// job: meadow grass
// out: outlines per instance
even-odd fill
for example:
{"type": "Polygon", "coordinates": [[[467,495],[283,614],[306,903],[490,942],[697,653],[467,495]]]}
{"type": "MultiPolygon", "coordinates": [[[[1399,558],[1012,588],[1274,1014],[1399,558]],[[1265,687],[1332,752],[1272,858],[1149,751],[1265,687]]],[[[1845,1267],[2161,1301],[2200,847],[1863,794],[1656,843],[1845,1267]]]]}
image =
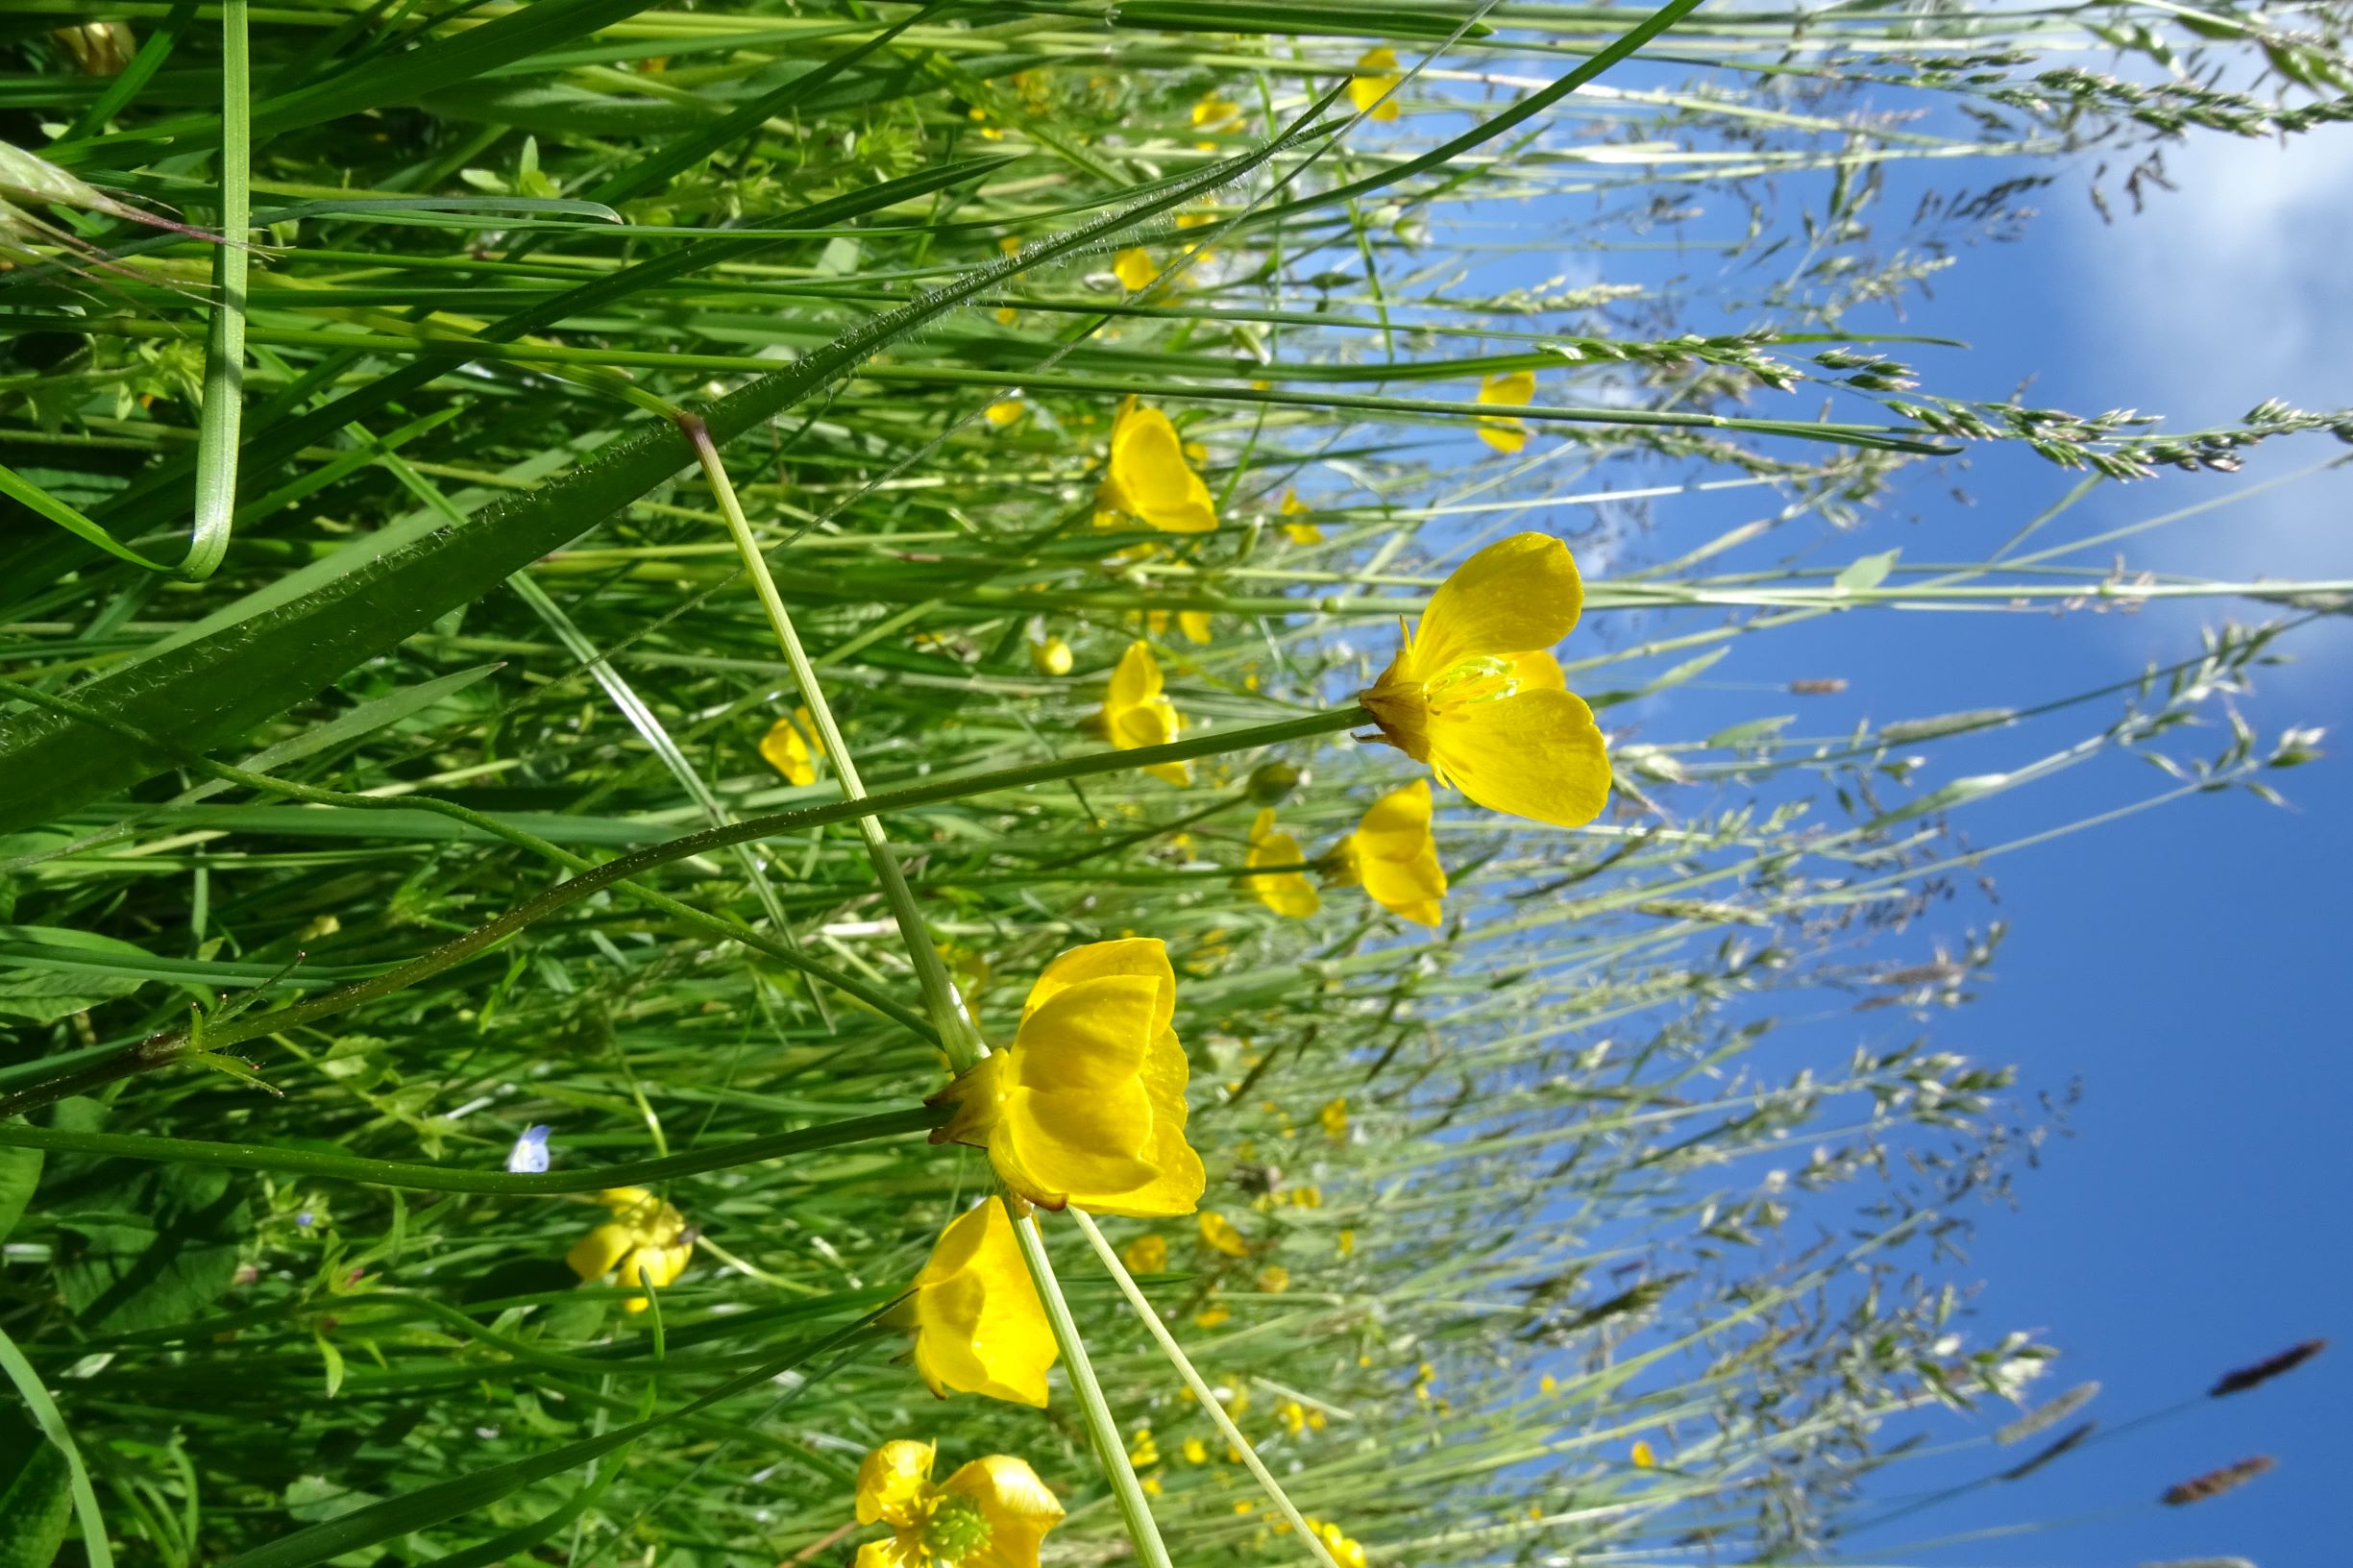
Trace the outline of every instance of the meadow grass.
{"type": "Polygon", "coordinates": [[[2230,700],[2350,584],[2125,575],[2106,552],[2143,527],[2065,537],[2086,494],[2353,421],[2269,404],[2213,429],[1941,394],[1906,357],[1943,350],[1881,309],[2025,218],[2020,170],[2145,162],[2169,135],[2290,135],[2345,116],[2341,12],[2323,6],[2060,8],[984,3],[17,0],[0,19],[0,1362],[25,1406],[0,1429],[0,1562],[848,1564],[858,1463],[892,1437],[1027,1458],[1066,1507],[1048,1562],[1857,1562],[1918,1410],[1989,1452],[1983,1487],[2080,1446],[2076,1399],[2027,1391],[2053,1351],[1972,1320],[1951,1241],[2044,1130],[2005,1067],[1939,1049],[1925,1021],[1967,998],[2002,937],[1990,912],[1945,913],[1993,861],[2086,822],[1968,840],[1970,815],[2071,769],[2138,755],[2167,775],[2092,821],[2269,782],[2316,752],[2316,731],[2257,735],[2230,700]],[[947,1076],[1014,1036],[1032,979],[1060,951],[1130,935],[1167,944],[1208,1192],[1197,1218],[1042,1217],[1032,1244],[1065,1353],[1045,1409],[926,1391],[890,1317],[944,1225],[992,1187],[979,1151],[926,1141],[947,1076]],[[1424,774],[1358,704],[1446,575],[1481,546],[1530,528],[1567,538],[1585,562],[1585,619],[1560,662],[1611,738],[1612,809],[1575,829],[1507,819],[1438,792],[1439,923],[1406,921],[1348,883],[1336,850],[1376,799],[1424,774]],[[1842,683],[1776,677],[1757,636],[1834,616],[2114,611],[2185,598],[2246,615],[2132,681],[2056,678],[2008,705],[1851,727],[1769,712],[1704,735],[1678,722],[1677,693],[1744,678],[1801,710],[1842,683]],[[2014,448],[2050,465],[2055,503],[1997,552],[1774,554],[1777,539],[1849,528],[1958,454],[2014,448]],[[650,1295],[566,1266],[622,1182],[651,1186],[693,1230],[686,1272],[650,1295]],[[1129,407],[1171,418],[1214,520],[1174,532],[1103,491],[1112,430],[1129,407]],[[1106,685],[1141,643],[1184,724],[1146,750],[1106,746],[1106,685]],[[1890,168],[1935,160],[1949,193],[1909,215],[1881,209],[1890,168]],[[1642,258],[1666,242],[1728,264],[1669,286],[1642,258]],[[1817,1023],[1827,1050],[1766,1049],[1817,1023]]]}

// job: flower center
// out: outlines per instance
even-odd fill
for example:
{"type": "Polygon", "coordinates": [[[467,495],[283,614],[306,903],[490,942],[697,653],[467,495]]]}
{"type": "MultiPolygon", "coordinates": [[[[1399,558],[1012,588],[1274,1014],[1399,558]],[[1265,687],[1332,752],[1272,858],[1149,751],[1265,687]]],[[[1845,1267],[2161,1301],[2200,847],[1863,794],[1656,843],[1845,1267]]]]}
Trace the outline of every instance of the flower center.
{"type": "Polygon", "coordinates": [[[978,1502],[965,1495],[949,1495],[939,1500],[921,1530],[921,1543],[924,1549],[943,1563],[955,1564],[984,1550],[990,1543],[993,1530],[978,1502]]]}
{"type": "Polygon", "coordinates": [[[1490,655],[1469,659],[1454,665],[1424,686],[1424,700],[1432,710],[1460,707],[1513,696],[1521,689],[1516,662],[1507,657],[1490,655]]]}

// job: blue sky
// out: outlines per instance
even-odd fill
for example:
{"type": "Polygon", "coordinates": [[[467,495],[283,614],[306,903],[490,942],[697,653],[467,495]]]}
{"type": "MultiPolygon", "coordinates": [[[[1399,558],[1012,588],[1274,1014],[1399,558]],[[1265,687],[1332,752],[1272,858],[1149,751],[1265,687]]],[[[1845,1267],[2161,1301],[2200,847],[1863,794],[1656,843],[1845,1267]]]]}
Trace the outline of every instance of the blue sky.
{"type": "MultiPolygon", "coordinates": [[[[2347,1341],[2287,1380],[2091,1445],[2035,1476],[1890,1525],[1851,1543],[1851,1561],[2110,1568],[2227,1555],[2280,1568],[2342,1560],[2335,1500],[2352,1458],[2341,1411],[2353,1402],[2352,1356],[2343,1117],[2353,1081],[2335,979],[2347,929],[2341,890],[2353,867],[2353,770],[2335,758],[2276,776],[2287,810],[2238,793],[2193,799],[1992,862],[2000,903],[1960,905],[1876,955],[1905,963],[1998,915],[2010,932],[1977,1001],[1927,1021],[1936,1046],[2022,1069],[2024,1097],[2082,1087],[2068,1128],[2018,1180],[2019,1207],[1982,1211],[1965,1276],[1982,1279],[1969,1325],[1978,1344],[2021,1329],[2064,1350],[2040,1396],[2094,1380],[2105,1390],[2087,1412],[2110,1428],[2199,1395],[2220,1373],[2317,1335],[2347,1341]],[[2260,1453],[2282,1467],[2231,1495],[2179,1510],[2154,1503],[2172,1482],[2260,1453]]],[[[2175,429],[2230,421],[2268,396],[2315,408],[2353,405],[2353,128],[2336,127],[2291,145],[2208,138],[2167,155],[2174,190],[2102,223],[2084,193],[2093,159],[2064,167],[2022,239],[1970,250],[1903,313],[1857,313],[1849,326],[1964,338],[1968,352],[1912,352],[1932,390],[1997,401],[2031,380],[2025,401],[2088,412],[2120,406],[2163,413],[2175,429]]],[[[1742,641],[1703,685],[1644,706],[1645,739],[1688,739],[1763,713],[1801,708],[1794,734],[2057,698],[2194,653],[2202,624],[2272,614],[2260,605],[2209,600],[2124,614],[1851,614],[1742,641]],[[1828,675],[1851,682],[1844,697],[1811,701],[1723,687],[1828,675]]],[[[2353,578],[2353,466],[2267,490],[2267,482],[2353,453],[2319,434],[2257,453],[2242,476],[2178,475],[2096,492],[2048,535],[2075,538],[2220,498],[2244,498],[2121,546],[2131,567],[2218,578],[2353,578]]],[[[1821,543],[1823,562],[1896,548],[1914,560],[1977,560],[2069,490],[2072,478],[2024,453],[1979,452],[1957,473],[1918,469],[1866,527],[1821,543]]],[[[2353,628],[2342,618],[2305,628],[2238,710],[2267,739],[2291,723],[2353,734],[2353,628]]],[[[2163,790],[2168,778],[2120,755],[2089,765],[1955,819],[1982,845],[2080,819],[2163,790]]],[[[2007,732],[1939,750],[1930,782],[2016,762],[2095,728],[2118,709],[2110,702],[2032,733],[2007,732]]],[[[1885,1012],[1804,1023],[1776,1048],[1837,1064],[1859,1042],[1895,1045],[1920,1029],[1885,1012]]],[[[1749,516],[1737,504],[1666,508],[1640,558],[1672,556],[1749,516]]],[[[2017,1463],[2032,1445],[1904,1464],[1886,1479],[1889,1499],[2017,1463]]],[[[1670,255],[1604,257],[1609,282],[1708,281],[1717,260],[1670,255]]],[[[1914,165],[1898,170],[1877,215],[1887,241],[1924,185],[1914,165]]],[[[1759,570],[1814,541],[1784,529],[1724,570],[1759,570]]],[[[1717,200],[1692,233],[1738,232],[1740,208],[1717,200]]],[[[1944,188],[2028,170],[1943,167],[1944,188]]],[[[1479,211],[1480,220],[1555,221],[1540,206],[1479,211]]],[[[2225,740],[2219,728],[2184,737],[2180,750],[2210,756],[2225,740]]],[[[1578,517],[1529,520],[1572,532],[1578,517]]]]}
{"type": "MultiPolygon", "coordinates": [[[[2016,1327],[2065,1350],[2046,1395],[2090,1379],[2105,1388],[2091,1412],[2111,1426],[2200,1393],[2219,1373],[2317,1334],[2341,1337],[2349,1271],[2343,1217],[2329,1196],[2348,1190],[2341,1119],[2353,1084],[2334,979],[2346,929],[2340,890],[2353,864],[2353,781],[2339,761],[2280,775],[2292,810],[2235,795],[2194,799],[1992,862],[2000,907],[1971,907],[1934,923],[1948,936],[1998,913],[2011,931],[1978,1001],[1929,1023],[1938,1046],[2022,1067],[2026,1090],[2084,1089],[2064,1137],[2020,1181],[2020,1208],[1980,1213],[1971,1258],[1978,1342],[2016,1327]]],[[[2030,401],[2081,410],[2134,406],[2184,424],[2227,420],[2272,394],[2315,407],[2353,404],[2353,275],[2331,263],[2327,235],[2353,240],[2352,133],[2283,153],[2267,143],[2225,143],[2173,159],[2178,193],[2103,226],[2071,181],[2044,197],[2047,212],[2020,242],[1973,250],[1907,312],[1901,330],[1968,339],[1969,353],[1919,355],[1931,387],[1996,399],[2031,375],[2030,401]]],[[[2229,1554],[2273,1568],[2339,1560],[2333,1501],[2349,1458],[2341,1411],[2353,1395],[2353,1346],[2274,1385],[2154,1423],[2044,1472],[1863,1535],[1851,1549],[1863,1561],[2124,1565],[2229,1554]],[[2235,1494],[2182,1510],[2152,1506],[2170,1482],[2253,1454],[2277,1455],[2283,1468],[2235,1494]],[[2081,1516],[2073,1527],[1924,1545],[1940,1538],[2081,1516]]],[[[1708,673],[1733,682],[1845,675],[1851,690],[1826,706],[1742,693],[1681,694],[1650,720],[1661,735],[1688,736],[1779,706],[1802,706],[1804,731],[2051,698],[2194,652],[2201,622],[2260,607],[2210,602],[2120,615],[1851,615],[1776,633],[1708,673]]],[[[2353,577],[2352,481],[2340,470],[2171,527],[2124,547],[2133,567],[2221,577],[2353,577]]],[[[2069,489],[2070,478],[2025,454],[1989,453],[1960,475],[1968,505],[1924,469],[1879,517],[1830,545],[1830,560],[1898,547],[1914,558],[1977,559],[2069,489]]],[[[2291,723],[2348,733],[2353,637],[2340,621],[2297,637],[2299,664],[2272,673],[2239,708],[2267,737],[2291,723]]],[[[2121,757],[2079,770],[1955,820],[1987,845],[2105,810],[2166,786],[2157,772],[2121,757]]],[[[2071,538],[2233,493],[2343,453],[2324,436],[2266,453],[2242,477],[2180,476],[2097,492],[2053,531],[2071,538]]],[[[1795,1050],[1832,1062],[1862,1040],[1892,1045],[1913,1031],[1883,1014],[1805,1025],[1795,1050]]],[[[2017,1462],[2031,1447],[1906,1466],[1890,1477],[1891,1497],[2017,1462]]],[[[2036,754],[2034,739],[2011,732],[1938,756],[1936,780],[2036,754]]],[[[2114,710],[2104,706],[2045,734],[2069,740],[2114,710]]],[[[1660,545],[1696,542],[1723,525],[1717,517],[1660,545]]],[[[2184,743],[2194,754],[2219,749],[2218,731],[2184,743]]]]}

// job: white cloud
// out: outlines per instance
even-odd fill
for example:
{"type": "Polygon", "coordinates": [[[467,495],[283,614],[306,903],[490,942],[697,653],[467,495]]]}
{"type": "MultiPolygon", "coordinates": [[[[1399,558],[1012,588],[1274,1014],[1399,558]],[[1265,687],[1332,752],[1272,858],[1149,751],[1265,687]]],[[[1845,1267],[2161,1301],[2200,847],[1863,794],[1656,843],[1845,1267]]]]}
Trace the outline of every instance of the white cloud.
{"type": "MultiPolygon", "coordinates": [[[[2071,400],[2162,413],[2169,428],[2184,429],[2229,423],[2267,397],[2317,411],[2353,405],[2353,127],[2329,126],[2284,142],[2198,134],[2167,149],[2164,165],[2174,190],[2154,189],[2141,213],[2118,199],[2112,225],[2085,210],[2063,218],[2060,249],[2074,336],[2071,400]]],[[[2353,577],[2353,467],[2248,497],[2244,502],[2141,537],[2125,551],[2138,565],[2218,576],[2353,577]]],[[[2210,476],[2140,492],[2152,514],[2345,454],[2347,448],[2317,432],[2254,453],[2238,480],[2210,476]]]]}

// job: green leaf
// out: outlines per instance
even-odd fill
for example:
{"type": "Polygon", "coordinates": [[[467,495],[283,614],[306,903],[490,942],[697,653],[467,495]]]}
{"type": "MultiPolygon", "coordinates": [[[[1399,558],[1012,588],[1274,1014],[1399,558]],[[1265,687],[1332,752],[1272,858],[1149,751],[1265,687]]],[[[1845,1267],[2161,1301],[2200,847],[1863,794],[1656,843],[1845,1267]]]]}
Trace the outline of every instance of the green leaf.
{"type": "Polygon", "coordinates": [[[5,1240],[12,1233],[28,1206],[38,1184],[44,1158],[41,1151],[26,1148],[0,1148],[0,1240],[5,1240]]]}
{"type": "Polygon", "coordinates": [[[38,926],[0,926],[0,1014],[46,1024],[135,992],[152,977],[125,966],[149,962],[152,956],[129,942],[69,928],[38,926]]]}
{"type": "Polygon", "coordinates": [[[111,1169],[129,1177],[58,1222],[63,1237],[55,1272],[59,1289],[90,1332],[126,1333],[178,1323],[197,1315],[227,1291],[235,1275],[241,1239],[251,1226],[244,1182],[223,1170],[173,1165],[152,1170],[129,1165],[111,1169]]]}
{"type": "MultiPolygon", "coordinates": [[[[695,463],[692,449],[678,429],[666,424],[617,442],[537,488],[464,520],[452,521],[312,590],[77,688],[78,699],[163,745],[150,746],[45,711],[0,722],[0,835],[19,830],[162,771],[178,752],[204,751],[315,695],[323,686],[594,527],[695,463]]],[[[1105,240],[1216,189],[1300,143],[1293,135],[1153,188],[1154,194],[991,263],[853,328],[809,355],[711,404],[701,414],[714,441],[723,444],[846,380],[870,356],[1025,270],[1097,249],[1105,240]]],[[[589,297],[629,287],[626,273],[575,290],[483,335],[505,337],[582,309],[589,297]]],[[[699,243],[632,272],[650,281],[709,264],[732,248],[726,239],[699,243]]],[[[369,396],[395,395],[445,372],[446,362],[378,378],[369,396]]],[[[968,166],[932,170],[890,184],[938,189],[974,176],[968,166]]],[[[308,420],[286,420],[267,440],[300,438],[308,420]]],[[[871,203],[883,190],[873,186],[857,197],[871,203]]]]}
{"type": "Polygon", "coordinates": [[[11,1474],[9,1456],[0,1453],[0,1568],[48,1568],[61,1545],[73,1512],[70,1467],[62,1452],[12,1413],[5,1418],[8,1426],[29,1434],[31,1442],[24,1444],[20,1461],[11,1474]]]}
{"type": "Polygon", "coordinates": [[[1890,551],[1861,557],[1838,574],[1834,581],[1835,590],[1843,594],[1862,593],[1876,587],[1890,575],[1899,558],[1900,551],[1890,551]]]}

